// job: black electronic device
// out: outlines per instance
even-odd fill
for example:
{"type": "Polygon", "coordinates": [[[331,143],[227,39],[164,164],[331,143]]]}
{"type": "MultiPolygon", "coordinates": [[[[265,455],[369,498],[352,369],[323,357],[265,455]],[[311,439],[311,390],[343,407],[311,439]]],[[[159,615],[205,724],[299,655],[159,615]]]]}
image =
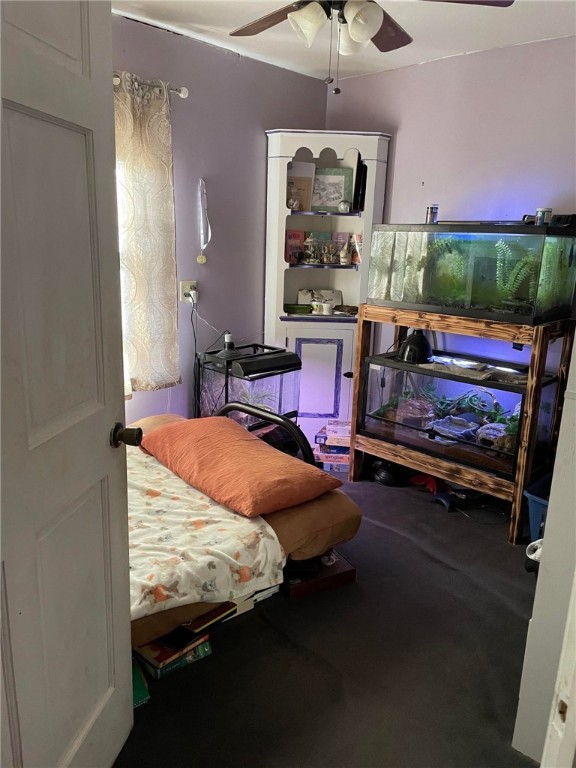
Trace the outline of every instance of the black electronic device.
{"type": "MultiPolygon", "coordinates": [[[[548,226],[553,227],[576,227],[576,214],[556,214],[551,217],[550,222],[548,226]]],[[[521,223],[527,225],[534,225],[536,220],[535,214],[525,214],[522,218],[521,223]]]]}
{"type": "Polygon", "coordinates": [[[551,222],[551,226],[559,226],[576,227],[576,214],[558,214],[552,216],[551,222]]]}

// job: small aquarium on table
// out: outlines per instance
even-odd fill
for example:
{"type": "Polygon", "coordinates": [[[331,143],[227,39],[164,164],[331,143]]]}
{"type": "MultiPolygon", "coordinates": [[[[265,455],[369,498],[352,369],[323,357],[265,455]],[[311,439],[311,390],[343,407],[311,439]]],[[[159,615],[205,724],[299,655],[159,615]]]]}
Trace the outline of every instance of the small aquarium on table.
{"type": "MultiPolygon", "coordinates": [[[[402,445],[450,461],[481,469],[509,479],[514,478],[524,401],[528,380],[528,370],[525,366],[505,364],[494,360],[434,351],[431,362],[421,364],[409,363],[399,360],[396,352],[376,355],[364,359],[362,376],[366,383],[358,430],[359,434],[402,445]]],[[[534,467],[547,462],[557,377],[553,375],[544,375],[536,435],[534,467]]]]}
{"type": "Polygon", "coordinates": [[[378,225],[373,228],[369,269],[367,303],[371,304],[489,319],[533,325],[557,319],[570,317],[576,284],[576,227],[509,224],[477,224],[456,223],[423,225],[378,225]]]}
{"type": "MultiPolygon", "coordinates": [[[[230,402],[237,401],[257,406],[265,410],[292,418],[298,415],[301,362],[300,358],[294,353],[281,348],[257,344],[247,344],[229,349],[211,350],[198,356],[200,372],[199,381],[200,416],[214,416],[221,407],[230,402]]],[[[247,426],[259,421],[256,417],[233,411],[229,416],[247,426]]]]}

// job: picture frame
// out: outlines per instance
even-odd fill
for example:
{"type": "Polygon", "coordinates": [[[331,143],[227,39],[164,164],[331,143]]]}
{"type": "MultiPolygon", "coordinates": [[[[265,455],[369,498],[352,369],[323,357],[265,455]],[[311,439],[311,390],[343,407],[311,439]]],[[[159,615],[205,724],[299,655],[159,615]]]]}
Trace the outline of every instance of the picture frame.
{"type": "Polygon", "coordinates": [[[298,212],[311,210],[311,205],[313,182],[316,169],[314,163],[305,162],[292,161],[288,163],[287,176],[286,205],[290,210],[298,212]]]}
{"type": "Polygon", "coordinates": [[[287,183],[286,204],[289,209],[297,212],[306,211],[310,211],[312,195],[313,179],[309,177],[289,176],[287,183]]]}
{"type": "Polygon", "coordinates": [[[327,212],[338,213],[338,204],[344,199],[352,205],[354,188],[353,189],[354,169],[346,167],[338,168],[318,168],[315,173],[312,194],[311,210],[327,212]]]}

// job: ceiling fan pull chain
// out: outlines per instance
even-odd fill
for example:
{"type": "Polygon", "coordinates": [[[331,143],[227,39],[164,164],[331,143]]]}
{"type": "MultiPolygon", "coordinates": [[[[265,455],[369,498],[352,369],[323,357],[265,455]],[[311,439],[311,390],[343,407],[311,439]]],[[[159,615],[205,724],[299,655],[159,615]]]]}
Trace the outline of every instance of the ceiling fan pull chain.
{"type": "Polygon", "coordinates": [[[338,17],[338,34],[336,58],[336,86],[333,90],[333,94],[337,95],[341,93],[341,89],[339,87],[339,59],[340,53],[341,31],[341,21],[338,17]]]}
{"type": "Polygon", "coordinates": [[[324,82],[327,84],[331,84],[333,82],[333,78],[331,74],[332,62],[333,40],[333,14],[330,17],[330,36],[329,57],[328,76],[326,77],[324,82]]]}
{"type": "Polygon", "coordinates": [[[329,57],[328,74],[324,81],[326,84],[330,84],[333,82],[333,78],[331,75],[332,58],[333,36],[333,14],[330,17],[330,36],[329,57]]]}

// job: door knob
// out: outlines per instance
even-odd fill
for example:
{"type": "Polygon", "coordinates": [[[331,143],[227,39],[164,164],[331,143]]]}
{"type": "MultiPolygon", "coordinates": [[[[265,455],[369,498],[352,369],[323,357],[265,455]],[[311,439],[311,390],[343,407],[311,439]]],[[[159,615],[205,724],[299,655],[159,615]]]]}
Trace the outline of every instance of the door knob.
{"type": "Polygon", "coordinates": [[[143,436],[142,428],[127,428],[120,422],[115,422],[110,431],[110,445],[114,447],[118,447],[123,443],[127,445],[136,446],[140,446],[143,436]]]}

